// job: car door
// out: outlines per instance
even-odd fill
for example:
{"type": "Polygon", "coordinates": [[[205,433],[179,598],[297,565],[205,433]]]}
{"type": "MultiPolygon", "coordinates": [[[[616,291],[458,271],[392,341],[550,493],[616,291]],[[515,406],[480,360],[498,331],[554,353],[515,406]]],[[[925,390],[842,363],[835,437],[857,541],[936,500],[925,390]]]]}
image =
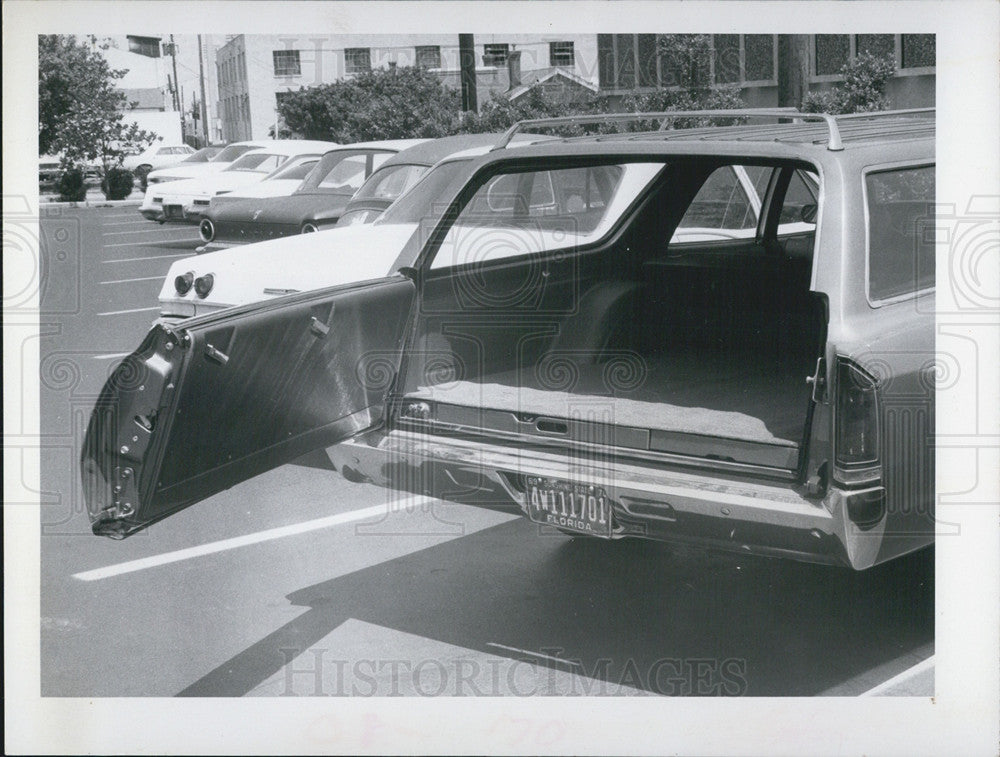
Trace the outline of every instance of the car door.
{"type": "Polygon", "coordinates": [[[414,299],[414,282],[397,275],[374,281],[299,294],[190,319],[174,326],[154,326],[137,350],[122,363],[105,384],[88,426],[81,459],[85,495],[94,533],[122,538],[224,489],[315,449],[336,443],[382,421],[386,393],[397,373],[404,331],[414,299]]]}

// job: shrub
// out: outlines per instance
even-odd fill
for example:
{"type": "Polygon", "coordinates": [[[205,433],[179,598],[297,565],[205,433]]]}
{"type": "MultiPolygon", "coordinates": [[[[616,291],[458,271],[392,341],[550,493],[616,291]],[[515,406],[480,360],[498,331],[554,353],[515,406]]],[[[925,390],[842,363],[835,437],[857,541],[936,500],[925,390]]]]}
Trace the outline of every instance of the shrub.
{"type": "Polygon", "coordinates": [[[824,112],[834,114],[842,114],[883,110],[890,108],[890,102],[886,95],[886,89],[889,81],[895,73],[895,64],[891,56],[881,57],[868,53],[860,53],[840,70],[844,80],[838,83],[830,90],[824,92],[808,93],[802,102],[802,110],[806,112],[824,112]]]}
{"type": "MultiPolygon", "coordinates": [[[[634,112],[660,112],[676,110],[722,110],[737,109],[746,107],[737,87],[719,87],[710,89],[662,89],[654,92],[627,97],[623,102],[623,110],[634,112]]],[[[667,129],[707,126],[732,125],[742,120],[737,118],[726,119],[689,118],[668,121],[667,129]]],[[[659,128],[659,121],[639,121],[628,124],[627,131],[655,130],[659,128]]]]}
{"type": "Polygon", "coordinates": [[[108,200],[122,200],[127,198],[131,194],[134,184],[134,177],[132,172],[126,169],[120,168],[111,168],[106,173],[101,185],[102,192],[108,200]]]}
{"type": "Polygon", "coordinates": [[[80,202],[86,199],[87,188],[85,183],[84,172],[78,168],[68,168],[61,173],[56,186],[60,201],[80,202]]]}

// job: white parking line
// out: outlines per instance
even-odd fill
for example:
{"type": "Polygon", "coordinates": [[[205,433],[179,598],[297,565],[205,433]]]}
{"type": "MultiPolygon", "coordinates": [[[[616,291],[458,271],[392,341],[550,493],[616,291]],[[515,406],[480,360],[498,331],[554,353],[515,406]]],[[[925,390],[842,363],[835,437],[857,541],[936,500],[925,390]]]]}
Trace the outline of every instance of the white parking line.
{"type": "MultiPolygon", "coordinates": [[[[103,245],[104,248],[127,247],[132,246],[150,246],[156,243],[154,242],[145,241],[141,242],[119,243],[107,245],[103,245]]],[[[194,238],[192,239],[174,239],[166,240],[172,243],[193,243],[203,241],[199,238],[194,238]]]]}
{"type": "Polygon", "coordinates": [[[140,234],[157,233],[162,234],[168,232],[185,232],[190,233],[190,229],[186,226],[169,228],[162,228],[158,226],[157,227],[144,229],[133,231],[120,231],[102,233],[102,236],[131,235],[140,234]]]}
{"type": "MultiPolygon", "coordinates": [[[[148,225],[152,223],[146,219],[139,217],[135,217],[131,221],[112,223],[105,223],[101,224],[102,228],[121,226],[129,226],[148,225]]],[[[126,217],[124,216],[114,216],[117,217],[126,217]]]]}
{"type": "MultiPolygon", "coordinates": [[[[383,504],[281,527],[274,528],[238,537],[207,543],[202,545],[126,562],[106,567],[74,574],[72,577],[84,581],[93,581],[142,570],[207,555],[343,524],[364,520],[387,512],[387,505],[383,504]]],[[[421,506],[429,498],[422,496],[414,496],[392,504],[395,507],[421,506]]]]}
{"type": "Polygon", "coordinates": [[[573,666],[580,667],[580,663],[576,661],[566,659],[528,650],[526,650],[492,642],[487,642],[485,646],[489,646],[534,657],[561,663],[573,666]]]}
{"type": "Polygon", "coordinates": [[[860,694],[859,696],[878,696],[904,682],[934,667],[935,661],[934,654],[926,659],[878,685],[860,694]]]}
{"type": "Polygon", "coordinates": [[[91,356],[92,359],[98,359],[98,360],[119,358],[127,356],[132,353],[128,352],[124,352],[122,353],[112,353],[96,355],[91,356]]]}
{"type": "Polygon", "coordinates": [[[160,310],[159,305],[154,307],[151,307],[132,309],[99,313],[95,314],[99,316],[106,316],[117,315],[160,310]]]}
{"type": "Polygon", "coordinates": [[[178,253],[174,254],[169,254],[154,256],[148,256],[126,259],[117,259],[100,261],[105,264],[118,263],[135,262],[140,261],[162,259],[167,258],[186,257],[190,257],[190,253],[178,253]]]}
{"type": "Polygon", "coordinates": [[[99,282],[100,285],[104,285],[128,283],[156,280],[162,280],[165,276],[154,276],[150,277],[134,278],[122,280],[112,280],[99,282]]]}

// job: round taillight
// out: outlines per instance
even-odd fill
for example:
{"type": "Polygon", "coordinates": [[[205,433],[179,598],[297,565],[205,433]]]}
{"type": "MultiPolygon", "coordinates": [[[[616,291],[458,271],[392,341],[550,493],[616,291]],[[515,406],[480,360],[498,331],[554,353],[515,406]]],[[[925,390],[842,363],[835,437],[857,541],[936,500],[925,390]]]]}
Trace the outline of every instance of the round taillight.
{"type": "Polygon", "coordinates": [[[214,274],[209,273],[197,278],[194,283],[195,290],[198,296],[202,298],[206,297],[210,292],[214,284],[214,274]]]}
{"type": "Polygon", "coordinates": [[[308,233],[313,233],[318,231],[318,227],[312,223],[305,223],[302,227],[301,231],[303,234],[308,233]]]}
{"type": "Polygon", "coordinates": [[[214,225],[210,219],[206,218],[200,222],[199,229],[200,235],[203,241],[210,242],[214,239],[215,233],[214,225]]]}
{"type": "Polygon", "coordinates": [[[188,293],[194,284],[195,278],[194,273],[190,271],[176,277],[174,282],[177,293],[182,296],[188,293]]]}

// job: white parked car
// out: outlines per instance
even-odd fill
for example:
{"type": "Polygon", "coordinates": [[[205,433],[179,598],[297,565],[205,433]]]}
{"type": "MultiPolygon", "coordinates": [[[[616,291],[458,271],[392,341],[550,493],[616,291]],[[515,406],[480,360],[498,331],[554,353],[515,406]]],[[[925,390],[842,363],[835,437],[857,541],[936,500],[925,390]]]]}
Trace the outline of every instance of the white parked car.
{"type": "Polygon", "coordinates": [[[306,156],[318,157],[337,145],[329,142],[302,140],[284,140],[273,142],[270,146],[249,151],[221,171],[205,176],[149,186],[139,212],[145,217],[160,222],[199,223],[213,196],[227,193],[242,187],[259,183],[290,160],[306,156]]]}
{"type": "MultiPolygon", "coordinates": [[[[417,182],[386,209],[374,223],[335,226],[312,233],[279,238],[183,258],[172,264],[160,291],[161,316],[167,320],[173,320],[292,293],[384,275],[408,243],[419,243],[418,226],[432,224],[444,209],[437,202],[438,198],[466,181],[473,159],[489,152],[497,135],[484,135],[492,141],[475,148],[458,150],[426,170],[417,182]]],[[[525,135],[514,144],[523,145],[550,138],[539,135],[525,135]]]]}
{"type": "MultiPolygon", "coordinates": [[[[245,199],[256,199],[288,196],[301,188],[306,177],[319,161],[321,157],[311,157],[308,162],[308,169],[303,171],[304,162],[293,166],[286,164],[257,184],[242,187],[227,194],[214,197],[211,202],[211,208],[245,199]]],[[[404,149],[426,141],[422,139],[411,139],[407,140],[390,140],[355,143],[340,146],[325,154],[333,158],[332,154],[350,156],[356,151],[379,151],[374,157],[372,170],[378,167],[383,160],[404,149]]],[[[360,173],[365,176],[364,169],[360,173]]]]}
{"type": "Polygon", "coordinates": [[[124,157],[123,167],[131,171],[149,171],[174,165],[195,154],[196,150],[188,145],[184,144],[171,144],[157,143],[148,147],[140,153],[124,157]]]}
{"type": "Polygon", "coordinates": [[[162,183],[192,178],[221,171],[228,167],[231,163],[244,154],[252,150],[263,149],[274,143],[274,140],[249,140],[230,144],[206,161],[186,160],[182,163],[166,168],[154,169],[147,176],[147,183],[152,184],[162,183]]]}

